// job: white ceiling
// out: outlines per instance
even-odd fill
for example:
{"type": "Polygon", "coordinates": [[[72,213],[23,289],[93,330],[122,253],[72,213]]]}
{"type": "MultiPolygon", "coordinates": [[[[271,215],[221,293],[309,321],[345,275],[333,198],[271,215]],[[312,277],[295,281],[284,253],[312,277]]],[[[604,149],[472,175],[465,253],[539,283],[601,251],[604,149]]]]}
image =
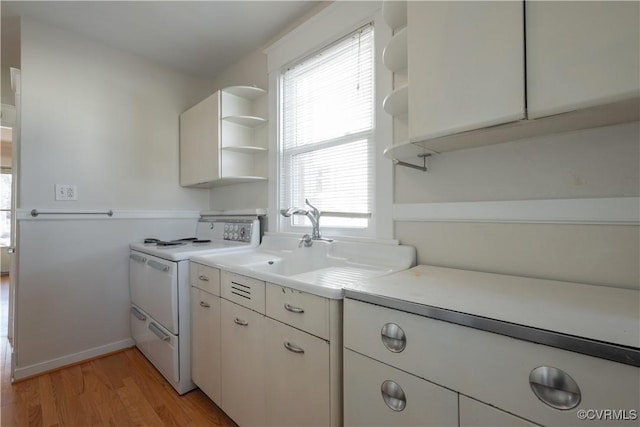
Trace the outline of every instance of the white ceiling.
{"type": "Polygon", "coordinates": [[[163,65],[200,77],[211,78],[249,52],[262,47],[291,23],[317,5],[318,1],[164,1],[3,1],[1,5],[2,17],[29,16],[39,21],[62,27],[112,46],[147,58],[163,65]]]}

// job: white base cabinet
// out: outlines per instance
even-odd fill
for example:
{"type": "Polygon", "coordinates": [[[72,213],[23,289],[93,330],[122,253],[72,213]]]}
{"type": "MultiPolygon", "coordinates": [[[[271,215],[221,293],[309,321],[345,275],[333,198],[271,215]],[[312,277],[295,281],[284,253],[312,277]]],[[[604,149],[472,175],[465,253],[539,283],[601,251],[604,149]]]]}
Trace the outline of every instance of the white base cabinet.
{"type": "Polygon", "coordinates": [[[266,424],[270,426],[330,426],[330,393],[329,342],[274,320],[266,318],[265,365],[266,405],[267,411],[266,424]]]}
{"type": "Polygon", "coordinates": [[[345,390],[345,406],[347,425],[380,425],[387,421],[362,410],[354,411],[352,407],[363,409],[377,398],[381,402],[380,394],[382,375],[373,382],[374,372],[386,371],[385,375],[405,388],[406,410],[410,410],[411,394],[423,405],[431,398],[426,390],[407,392],[403,383],[423,378],[435,384],[486,404],[478,408],[473,402],[462,402],[460,406],[460,425],[530,425],[520,419],[544,426],[585,426],[594,423],[579,419],[581,411],[604,409],[626,411],[626,418],[607,420],[599,419],[600,425],[637,426],[637,420],[631,411],[636,408],[640,399],[640,371],[637,367],[581,354],[406,312],[346,298],[344,302],[345,390]],[[365,402],[360,402],[360,392],[352,389],[370,381],[371,397],[365,402]],[[354,358],[351,351],[368,357],[354,358]],[[513,422],[508,420],[508,414],[515,414],[513,422]],[[543,376],[535,375],[536,371],[546,372],[543,376]],[[373,367],[365,369],[365,362],[373,367]]]}
{"type": "Polygon", "coordinates": [[[525,420],[473,399],[460,395],[459,398],[459,407],[460,427],[477,427],[481,426],[494,427],[534,427],[538,425],[525,420]]]}
{"type": "Polygon", "coordinates": [[[221,305],[221,341],[222,345],[221,360],[221,384],[222,392],[221,407],[240,427],[265,425],[265,373],[264,356],[265,316],[261,314],[226,300],[222,298],[221,305]]]}
{"type": "Polygon", "coordinates": [[[195,287],[191,287],[191,329],[193,346],[191,350],[191,369],[192,381],[208,396],[217,404],[220,404],[221,392],[221,370],[220,359],[221,331],[220,327],[221,315],[221,306],[220,297],[209,293],[195,287]]]}
{"type": "Polygon", "coordinates": [[[342,426],[342,301],[329,299],[241,275],[191,262],[192,350],[193,381],[241,427],[258,426],[342,426]]]}
{"type": "Polygon", "coordinates": [[[344,426],[427,426],[450,427],[458,426],[458,395],[454,392],[345,348],[344,353],[344,426]]]}

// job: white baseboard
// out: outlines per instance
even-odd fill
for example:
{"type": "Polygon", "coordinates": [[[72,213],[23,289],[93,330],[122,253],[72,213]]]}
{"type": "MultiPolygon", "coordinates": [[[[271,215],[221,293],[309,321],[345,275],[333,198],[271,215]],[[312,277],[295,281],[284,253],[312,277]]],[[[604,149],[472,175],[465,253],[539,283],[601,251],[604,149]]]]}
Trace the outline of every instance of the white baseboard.
{"type": "Polygon", "coordinates": [[[611,198],[559,199],[507,201],[400,204],[393,205],[393,221],[422,222],[482,222],[584,224],[640,225],[640,197],[618,197],[611,198]]]}
{"type": "MultiPolygon", "coordinates": [[[[24,367],[16,367],[13,376],[13,380],[19,380],[34,376],[49,371],[87,360],[110,353],[132,347],[135,343],[132,338],[126,339],[65,356],[28,366],[24,367]]],[[[15,353],[11,359],[15,361],[15,353]]]]}

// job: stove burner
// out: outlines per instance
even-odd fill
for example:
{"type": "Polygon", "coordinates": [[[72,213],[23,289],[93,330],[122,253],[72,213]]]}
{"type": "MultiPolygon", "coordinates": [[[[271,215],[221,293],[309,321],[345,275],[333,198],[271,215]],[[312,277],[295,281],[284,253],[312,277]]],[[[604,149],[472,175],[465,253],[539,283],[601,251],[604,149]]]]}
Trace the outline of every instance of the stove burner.
{"type": "Polygon", "coordinates": [[[202,244],[209,243],[212,241],[209,239],[195,239],[197,240],[193,240],[192,243],[197,244],[202,244]]]}
{"type": "Polygon", "coordinates": [[[180,239],[172,240],[172,242],[193,242],[198,240],[198,238],[196,237],[190,237],[188,238],[184,238],[180,239]]]}
{"type": "Polygon", "coordinates": [[[161,240],[154,238],[145,238],[144,240],[144,244],[155,244],[159,242],[161,240]]]}
{"type": "Polygon", "coordinates": [[[184,245],[185,243],[186,242],[176,241],[159,241],[155,243],[157,244],[156,245],[160,247],[167,247],[184,245]]]}

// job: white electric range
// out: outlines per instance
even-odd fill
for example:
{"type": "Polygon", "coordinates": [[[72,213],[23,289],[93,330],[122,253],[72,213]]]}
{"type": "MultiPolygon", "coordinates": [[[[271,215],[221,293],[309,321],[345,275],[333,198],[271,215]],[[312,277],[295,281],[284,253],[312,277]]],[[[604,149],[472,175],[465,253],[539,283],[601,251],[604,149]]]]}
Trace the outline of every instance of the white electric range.
{"type": "Polygon", "coordinates": [[[189,260],[190,256],[224,253],[259,246],[261,236],[261,211],[257,210],[251,215],[242,214],[232,215],[227,214],[207,215],[203,214],[196,224],[195,236],[184,237],[168,241],[151,238],[131,244],[129,277],[131,302],[131,327],[132,335],[137,347],[148,358],[179,394],[184,394],[196,387],[191,380],[190,357],[190,303],[189,260]]]}

